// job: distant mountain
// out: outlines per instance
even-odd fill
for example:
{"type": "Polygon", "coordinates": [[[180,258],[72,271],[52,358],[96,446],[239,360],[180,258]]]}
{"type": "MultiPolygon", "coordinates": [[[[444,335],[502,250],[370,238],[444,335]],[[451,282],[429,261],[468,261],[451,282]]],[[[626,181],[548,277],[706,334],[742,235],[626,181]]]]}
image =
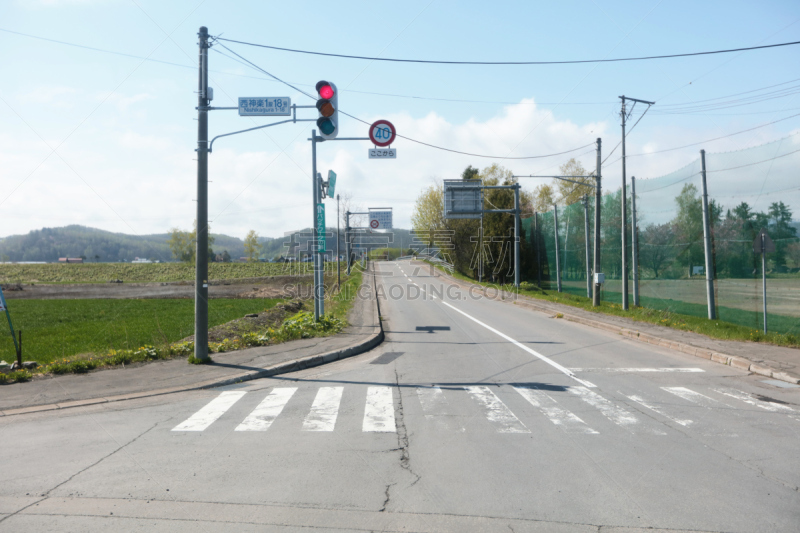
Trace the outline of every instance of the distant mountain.
{"type": "MultiPolygon", "coordinates": [[[[78,225],[70,225],[65,227],[34,230],[27,234],[0,238],[0,260],[21,261],[40,261],[55,262],[60,257],[84,257],[87,262],[111,262],[130,261],[137,257],[165,261],[174,261],[168,245],[169,234],[135,235],[116,233],[78,225]]],[[[290,249],[308,251],[311,230],[305,229],[290,235],[278,238],[263,237],[258,239],[262,247],[260,256],[268,259],[288,254],[290,249]]],[[[406,248],[410,242],[409,230],[397,229],[392,236],[385,234],[359,235],[354,240],[372,246],[385,246],[390,239],[389,247],[400,247],[401,240],[406,248]]],[[[243,239],[220,234],[212,234],[215,240],[212,248],[217,255],[226,250],[234,260],[245,255],[243,239]]],[[[336,228],[329,228],[326,242],[327,250],[336,250],[336,228]]],[[[344,234],[342,230],[341,241],[342,254],[345,249],[344,234]]]]}

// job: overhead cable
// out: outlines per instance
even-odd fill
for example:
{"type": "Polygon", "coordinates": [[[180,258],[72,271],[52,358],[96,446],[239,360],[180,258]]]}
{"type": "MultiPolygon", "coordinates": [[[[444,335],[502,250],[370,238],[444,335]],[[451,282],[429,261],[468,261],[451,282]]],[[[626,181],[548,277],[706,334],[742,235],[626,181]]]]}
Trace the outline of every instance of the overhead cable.
{"type": "Polygon", "coordinates": [[[237,40],[220,37],[215,37],[216,41],[224,41],[244,45],[281,51],[302,54],[374,61],[409,63],[463,65],[552,65],[635,61],[684,57],[709,55],[790,46],[800,44],[800,41],[788,42],[775,44],[719,50],[676,54],[621,58],[551,61],[458,61],[436,60],[386,58],[354,55],[338,54],[280,47],[237,40]]]}
{"type": "MultiPolygon", "coordinates": [[[[495,159],[511,159],[516,160],[537,159],[567,154],[590,146],[594,143],[590,143],[566,151],[555,153],[532,156],[512,157],[478,154],[460,151],[428,143],[398,134],[396,136],[415,143],[436,149],[453,153],[475,157],[495,159]]],[[[250,66],[297,91],[313,100],[317,99],[308,93],[285,81],[270,73],[218,41],[222,39],[217,39],[217,44],[247,63],[250,66]]],[[[340,109],[339,113],[347,116],[357,121],[369,126],[370,123],[360,118],[345,112],[340,109]]]]}

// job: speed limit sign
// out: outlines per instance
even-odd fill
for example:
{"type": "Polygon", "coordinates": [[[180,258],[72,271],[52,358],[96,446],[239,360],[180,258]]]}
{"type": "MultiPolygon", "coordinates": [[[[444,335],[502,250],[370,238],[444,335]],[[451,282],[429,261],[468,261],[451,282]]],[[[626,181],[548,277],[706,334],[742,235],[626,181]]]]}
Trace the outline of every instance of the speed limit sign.
{"type": "Polygon", "coordinates": [[[379,226],[379,221],[377,220],[373,220],[370,222],[370,226],[374,229],[377,229],[379,226]]]}
{"type": "Polygon", "coordinates": [[[370,139],[376,146],[383,147],[389,146],[395,139],[396,135],[396,130],[393,124],[386,120],[379,120],[370,125],[369,135],[370,139]]]}

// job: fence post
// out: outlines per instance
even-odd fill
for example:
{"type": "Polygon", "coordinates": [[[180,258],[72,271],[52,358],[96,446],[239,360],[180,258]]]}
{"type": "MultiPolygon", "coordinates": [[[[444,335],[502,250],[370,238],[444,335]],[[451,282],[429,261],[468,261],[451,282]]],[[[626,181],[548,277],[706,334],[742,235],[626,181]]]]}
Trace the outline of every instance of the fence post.
{"type": "Polygon", "coordinates": [[[585,229],[585,241],[586,273],[587,295],[587,299],[592,297],[591,291],[592,287],[591,278],[590,255],[589,233],[588,210],[588,195],[584,195],[584,207],[585,229]]]}
{"type": "Polygon", "coordinates": [[[714,297],[714,282],[712,266],[711,244],[710,217],[708,202],[705,156],[705,151],[701,149],[702,179],[702,205],[703,219],[704,245],[705,265],[708,313],[708,317],[711,321],[716,319],[716,311],[714,297]]]}
{"type": "Polygon", "coordinates": [[[635,176],[631,176],[631,192],[632,208],[631,212],[632,220],[632,238],[631,242],[632,246],[632,270],[633,292],[633,303],[635,307],[640,306],[639,297],[638,253],[638,232],[636,207],[635,176]]]}
{"type": "Polygon", "coordinates": [[[557,290],[559,293],[562,292],[561,276],[560,268],[559,255],[559,247],[558,224],[558,218],[557,205],[554,204],[554,223],[555,245],[556,272],[557,282],[557,290]]]}
{"type": "Polygon", "coordinates": [[[537,287],[541,289],[541,278],[542,280],[541,271],[541,247],[538,220],[538,213],[534,210],[533,228],[534,246],[536,251],[537,269],[537,287]]]}

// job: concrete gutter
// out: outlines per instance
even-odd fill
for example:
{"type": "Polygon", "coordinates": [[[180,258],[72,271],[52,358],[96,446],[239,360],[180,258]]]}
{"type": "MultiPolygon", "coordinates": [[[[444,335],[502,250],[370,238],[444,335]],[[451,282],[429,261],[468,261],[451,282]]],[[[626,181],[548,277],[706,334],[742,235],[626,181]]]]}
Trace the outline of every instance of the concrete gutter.
{"type": "MultiPolygon", "coordinates": [[[[183,386],[124,394],[120,395],[11,409],[0,411],[0,416],[9,416],[34,413],[137,399],[189,391],[213,388],[264,378],[311,368],[361,354],[369,351],[383,342],[385,336],[382,324],[376,290],[373,290],[374,298],[373,303],[378,324],[372,327],[372,332],[366,339],[347,347],[317,355],[309,356],[277,364],[258,370],[249,371],[223,378],[213,379],[183,386]]],[[[376,288],[376,280],[373,272],[373,288],[376,288]]]]}
{"type": "MultiPolygon", "coordinates": [[[[759,363],[755,363],[745,358],[738,356],[733,356],[689,344],[678,342],[647,333],[567,313],[559,312],[562,318],[569,321],[612,332],[634,340],[671,349],[735,368],[793,384],[800,384],[800,376],[759,363]]],[[[553,309],[536,304],[534,299],[500,290],[502,301],[552,315],[553,309]]],[[[485,286],[474,284],[457,279],[439,270],[435,270],[436,274],[462,287],[485,290],[485,286]]],[[[550,305],[569,308],[562,304],[550,303],[550,305]]]]}

